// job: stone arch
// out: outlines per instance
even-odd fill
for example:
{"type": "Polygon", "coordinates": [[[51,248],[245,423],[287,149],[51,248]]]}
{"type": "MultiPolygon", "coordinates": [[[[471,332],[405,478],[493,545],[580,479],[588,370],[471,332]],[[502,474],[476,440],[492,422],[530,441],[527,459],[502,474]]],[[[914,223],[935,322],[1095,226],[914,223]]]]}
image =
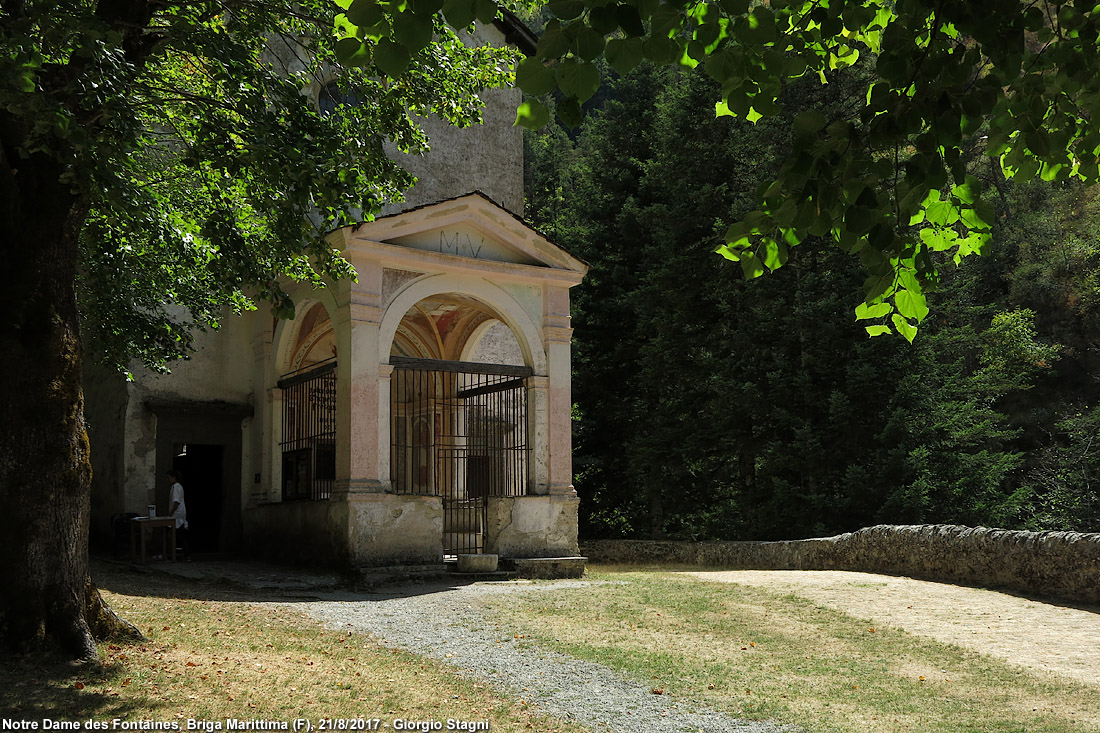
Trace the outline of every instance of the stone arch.
{"type": "Polygon", "coordinates": [[[387,306],[380,326],[379,351],[379,363],[389,363],[392,345],[402,319],[420,301],[433,296],[452,293],[473,298],[492,310],[496,318],[511,330],[523,354],[525,364],[531,367],[535,374],[546,375],[548,366],[546,354],[542,344],[541,329],[517,300],[503,289],[483,279],[474,279],[447,274],[440,274],[414,280],[394,296],[387,306]]]}
{"type": "Polygon", "coordinates": [[[296,362],[296,357],[300,357],[299,350],[305,344],[304,340],[310,337],[310,333],[302,333],[303,327],[307,326],[311,315],[317,313],[317,306],[323,307],[327,322],[333,334],[333,340],[335,344],[336,303],[329,291],[319,291],[312,297],[303,299],[297,303],[295,320],[278,320],[273,335],[273,355],[276,376],[293,371],[302,365],[296,362]]]}

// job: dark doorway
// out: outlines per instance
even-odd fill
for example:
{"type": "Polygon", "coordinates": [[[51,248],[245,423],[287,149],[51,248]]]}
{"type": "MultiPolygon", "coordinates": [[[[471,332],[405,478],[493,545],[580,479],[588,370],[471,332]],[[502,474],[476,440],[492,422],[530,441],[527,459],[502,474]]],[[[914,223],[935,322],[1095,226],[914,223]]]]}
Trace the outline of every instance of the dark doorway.
{"type": "Polygon", "coordinates": [[[221,550],[221,537],[225,496],[223,480],[224,445],[187,444],[174,446],[176,454],[173,459],[173,466],[180,474],[180,481],[184,489],[188,518],[191,548],[193,552],[217,552],[221,550]]]}
{"type": "Polygon", "coordinates": [[[168,512],[168,485],[163,476],[173,467],[180,471],[186,499],[192,551],[204,553],[220,553],[235,552],[241,549],[242,525],[241,508],[244,489],[242,478],[242,420],[252,415],[252,406],[180,402],[146,403],[157,416],[157,485],[156,500],[158,511],[168,512]]]}

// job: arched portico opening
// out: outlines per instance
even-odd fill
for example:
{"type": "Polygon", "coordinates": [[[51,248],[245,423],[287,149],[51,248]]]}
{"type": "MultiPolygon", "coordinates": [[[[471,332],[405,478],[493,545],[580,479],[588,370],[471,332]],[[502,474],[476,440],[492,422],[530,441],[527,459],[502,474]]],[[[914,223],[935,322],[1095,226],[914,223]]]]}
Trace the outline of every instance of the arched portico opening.
{"type": "Polygon", "coordinates": [[[482,552],[486,541],[488,502],[491,498],[525,496],[530,483],[530,423],[527,398],[531,368],[523,363],[523,351],[513,333],[492,308],[469,296],[447,293],[423,298],[406,311],[396,329],[390,352],[390,485],[395,493],[441,497],[443,508],[442,546],[445,555],[482,552]]]}
{"type": "Polygon", "coordinates": [[[328,308],[321,302],[303,304],[302,315],[282,325],[276,358],[277,372],[280,376],[276,384],[278,391],[275,431],[278,453],[279,499],[283,501],[327,500],[333,489],[336,467],[337,356],[336,335],[328,308]]]}

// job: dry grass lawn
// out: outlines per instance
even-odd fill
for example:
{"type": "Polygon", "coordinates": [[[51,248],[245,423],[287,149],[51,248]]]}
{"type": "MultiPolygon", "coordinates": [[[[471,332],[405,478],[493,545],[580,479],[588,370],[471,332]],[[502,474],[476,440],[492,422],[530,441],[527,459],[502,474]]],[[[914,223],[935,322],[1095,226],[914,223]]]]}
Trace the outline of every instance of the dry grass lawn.
{"type": "Polygon", "coordinates": [[[462,677],[442,665],[385,646],[370,636],[328,630],[301,614],[279,607],[255,592],[103,566],[93,575],[113,607],[140,627],[150,641],[137,645],[102,645],[100,664],[73,664],[60,659],[23,656],[7,658],[0,670],[0,711],[5,719],[86,721],[115,719],[167,721],[245,719],[273,720],[341,718],[432,720],[490,721],[493,731],[584,731],[579,727],[535,714],[523,703],[462,677]]]}
{"type": "Polygon", "coordinates": [[[919,637],[893,627],[876,627],[867,622],[796,596],[744,585],[708,583],[670,573],[605,568],[592,573],[590,578],[604,583],[500,601],[487,600],[503,626],[511,626],[537,643],[618,669],[661,694],[704,703],[742,717],[792,723],[811,731],[850,731],[892,733],[1022,731],[1033,732],[1100,731],[1100,687],[1047,673],[1031,671],[958,647],[919,637]]]}

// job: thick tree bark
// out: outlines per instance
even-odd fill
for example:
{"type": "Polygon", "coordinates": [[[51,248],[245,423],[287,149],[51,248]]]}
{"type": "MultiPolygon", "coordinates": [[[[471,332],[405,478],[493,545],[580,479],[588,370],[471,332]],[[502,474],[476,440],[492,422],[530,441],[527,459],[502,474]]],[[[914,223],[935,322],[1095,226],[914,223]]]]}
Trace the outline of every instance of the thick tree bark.
{"type": "Polygon", "coordinates": [[[81,346],[75,292],[79,232],[87,210],[62,181],[60,164],[43,154],[17,160],[10,146],[0,151],[0,258],[8,274],[0,293],[0,575],[0,632],[10,648],[23,649],[50,640],[75,657],[94,658],[96,649],[87,611],[94,613],[99,633],[115,632],[96,589],[89,583],[88,538],[90,495],[89,445],[84,423],[81,378],[81,346]]]}
{"type": "MultiPolygon", "coordinates": [[[[89,577],[88,546],[91,471],[83,411],[81,342],[75,291],[80,235],[88,210],[87,196],[77,193],[82,182],[66,180],[80,154],[61,137],[51,138],[34,131],[44,122],[25,110],[0,110],[0,258],[6,275],[0,288],[0,639],[13,649],[26,648],[41,643],[56,643],[75,657],[95,657],[95,637],[141,636],[134,627],[122,621],[106,606],[89,577]],[[58,149],[32,153],[44,141],[58,149]]],[[[142,68],[161,36],[145,32],[156,6],[146,0],[108,0],[95,5],[96,21],[121,33],[123,50],[133,74],[142,68]]],[[[83,85],[75,83],[95,55],[74,53],[67,63],[40,70],[38,82],[65,110],[83,110],[73,121],[86,128],[84,142],[93,145],[98,135],[94,97],[86,97],[83,85]]],[[[19,20],[24,8],[13,6],[4,20],[19,20]]]]}

